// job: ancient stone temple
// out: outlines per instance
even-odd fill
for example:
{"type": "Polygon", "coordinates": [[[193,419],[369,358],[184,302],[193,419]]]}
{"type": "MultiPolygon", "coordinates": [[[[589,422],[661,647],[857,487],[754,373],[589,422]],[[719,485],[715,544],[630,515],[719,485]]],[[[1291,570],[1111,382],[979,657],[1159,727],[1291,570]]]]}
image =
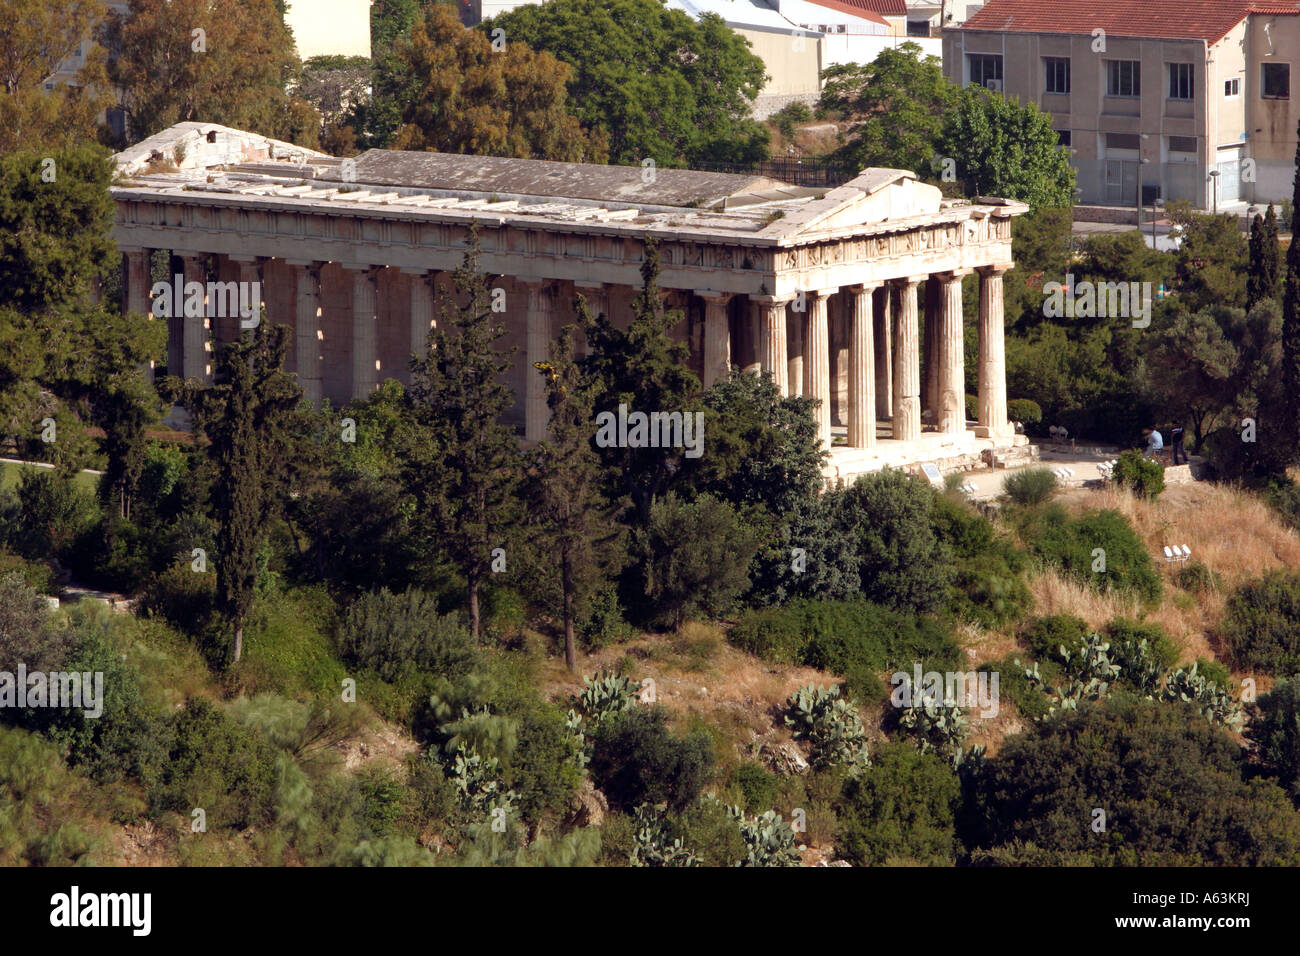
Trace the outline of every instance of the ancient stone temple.
{"type": "Polygon", "coordinates": [[[546,359],[549,339],[573,318],[576,295],[621,326],[629,322],[648,236],[660,242],[660,285],[668,306],[685,314],[673,334],[689,345],[692,366],[707,386],[733,368],[770,373],[785,394],[815,397],[821,439],[831,450],[831,477],[928,461],[952,464],[1020,443],[1006,417],[1002,276],[1012,266],[1010,220],[1027,207],[1000,199],[950,200],[906,170],[869,169],[839,188],[805,188],[747,175],[378,150],[345,160],[212,124],[184,123],[117,155],[115,238],[124,254],[126,307],[139,314],[151,311],[151,255],[168,250],[173,273],[209,289],[201,315],[171,317],[167,372],[209,380],[214,351],[240,334],[240,318],[210,300],[229,282],[259,289],[268,321],[293,327],[295,346],[287,362],[309,398],[339,404],[367,394],[388,377],[407,380],[410,353],[423,350],[452,270],[462,262],[471,224],[479,226],[481,269],[488,274],[516,360],[507,378],[518,396],[513,421],[528,442],[545,435],[547,413],[542,378],[531,366],[546,359]],[[978,283],[976,382],[967,382],[962,279],[978,283]],[[966,393],[978,394],[978,417],[967,420],[966,393]]]}

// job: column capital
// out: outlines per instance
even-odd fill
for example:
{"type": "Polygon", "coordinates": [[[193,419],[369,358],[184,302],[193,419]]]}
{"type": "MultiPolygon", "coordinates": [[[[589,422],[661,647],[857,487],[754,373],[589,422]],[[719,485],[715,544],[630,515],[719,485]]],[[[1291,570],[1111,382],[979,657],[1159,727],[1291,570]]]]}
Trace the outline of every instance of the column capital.
{"type": "Polygon", "coordinates": [[[884,285],[883,280],[876,280],[872,281],[866,281],[841,287],[841,290],[856,294],[871,294],[884,285]]]}
{"type": "Polygon", "coordinates": [[[301,259],[285,259],[284,261],[287,265],[300,268],[320,269],[326,264],[328,260],[301,259]]]}
{"type": "Polygon", "coordinates": [[[1014,268],[1014,264],[1004,263],[994,264],[974,267],[981,276],[994,277],[1001,277],[1007,272],[1014,268]]]}
{"type": "Polygon", "coordinates": [[[610,283],[598,281],[578,280],[574,280],[573,284],[576,290],[587,290],[597,292],[607,291],[611,287],[610,283]]]}
{"type": "Polygon", "coordinates": [[[930,277],[944,282],[959,281],[963,278],[974,273],[975,269],[968,267],[961,267],[932,273],[930,277]]]}
{"type": "Polygon", "coordinates": [[[436,277],[442,270],[420,267],[401,267],[397,270],[402,274],[425,279],[436,277]]]}
{"type": "Polygon", "coordinates": [[[749,294],[749,300],[761,305],[774,306],[780,306],[787,305],[797,297],[795,293],[781,295],[759,294],[749,294]]]}
{"type": "Polygon", "coordinates": [[[261,263],[272,257],[257,255],[237,253],[232,253],[227,255],[229,261],[243,263],[261,263]]]}
{"type": "Polygon", "coordinates": [[[726,304],[734,297],[735,293],[729,292],[722,292],[710,290],[699,290],[694,293],[707,302],[722,304],[726,304]]]}
{"type": "Polygon", "coordinates": [[[914,287],[925,281],[929,278],[929,274],[919,274],[907,276],[896,277],[887,281],[891,284],[898,286],[909,286],[914,287]]]}
{"type": "Polygon", "coordinates": [[[381,265],[367,264],[354,264],[340,263],[341,267],[346,271],[372,278],[385,267],[381,265]]]}
{"type": "Polygon", "coordinates": [[[119,245],[118,248],[119,252],[126,255],[134,255],[149,254],[152,250],[144,247],[130,246],[123,246],[119,245]]]}

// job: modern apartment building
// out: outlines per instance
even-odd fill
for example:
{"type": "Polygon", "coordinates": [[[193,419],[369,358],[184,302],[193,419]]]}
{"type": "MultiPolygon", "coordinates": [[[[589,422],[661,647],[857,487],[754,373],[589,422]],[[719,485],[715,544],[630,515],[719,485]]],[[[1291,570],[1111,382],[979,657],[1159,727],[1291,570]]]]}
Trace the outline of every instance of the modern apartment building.
{"type": "Polygon", "coordinates": [[[944,70],[953,82],[980,84],[1048,112],[1078,172],[1078,202],[1125,205],[1151,201],[1185,199],[1202,209],[1245,202],[1276,201],[1291,195],[1298,113],[1292,105],[1291,60],[1300,61],[1300,3],[1224,0],[991,0],[962,26],[944,31],[944,70]]]}

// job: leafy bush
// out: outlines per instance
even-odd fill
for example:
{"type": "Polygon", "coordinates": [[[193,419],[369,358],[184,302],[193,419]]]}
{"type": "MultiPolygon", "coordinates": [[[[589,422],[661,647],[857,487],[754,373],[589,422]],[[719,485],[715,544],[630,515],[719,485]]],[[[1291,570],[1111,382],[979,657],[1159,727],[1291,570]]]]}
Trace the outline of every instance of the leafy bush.
{"type": "Polygon", "coordinates": [[[157,784],[149,793],[154,811],[176,811],[188,819],[194,808],[204,808],[209,829],[218,826],[244,827],[267,822],[271,812],[276,770],[275,749],[256,734],[227,717],[205,699],[192,699],[174,718],[157,784]]]}
{"type": "Polygon", "coordinates": [[[952,865],[958,847],[954,834],[955,812],[962,794],[958,778],[945,760],[933,754],[921,753],[909,745],[896,743],[884,746],[877,752],[875,765],[857,778],[847,780],[837,808],[838,820],[835,844],[839,856],[858,866],[876,866],[888,863],[935,865],[952,865]]]}
{"type": "Polygon", "coordinates": [[[1003,492],[1015,503],[1024,506],[1034,506],[1050,500],[1057,491],[1057,477],[1047,468],[1026,468],[1006,476],[1003,483],[1003,492]]]}
{"type": "Polygon", "coordinates": [[[450,677],[469,672],[476,659],[471,635],[454,613],[440,614],[433,596],[414,589],[394,595],[385,588],[359,597],[342,615],[337,634],[339,651],[345,661],[359,667],[372,669],[387,682],[397,681],[408,669],[421,669],[450,677]]]}
{"type": "Polygon", "coordinates": [[[1222,587],[1222,580],[1220,576],[1199,560],[1193,560],[1185,563],[1174,575],[1174,580],[1177,586],[1184,590],[1194,592],[1218,592],[1222,587]]]}
{"type": "Polygon", "coordinates": [[[14,673],[22,662],[29,670],[59,670],[73,647],[73,634],[55,626],[51,618],[48,602],[27,584],[22,572],[12,571],[0,577],[0,671],[14,673]]]}
{"type": "Polygon", "coordinates": [[[1111,654],[1120,668],[1129,669],[1128,662],[1142,655],[1141,645],[1144,640],[1147,645],[1147,653],[1152,663],[1162,672],[1171,668],[1178,663],[1180,651],[1161,625],[1155,622],[1143,622],[1127,618],[1115,618],[1106,626],[1106,633],[1112,643],[1111,654]]]}
{"type": "Polygon", "coordinates": [[[616,588],[609,584],[602,584],[589,598],[584,613],[580,614],[574,624],[577,640],[585,650],[590,651],[631,638],[633,631],[625,619],[616,588]]]}
{"type": "Polygon", "coordinates": [[[934,530],[934,514],[938,497],[926,481],[891,468],[858,478],[855,483],[832,497],[835,523],[851,530],[848,563],[856,572],[863,598],[889,607],[924,612],[938,610],[947,596],[952,577],[950,550],[934,530]]]}
{"type": "Polygon", "coordinates": [[[992,522],[962,502],[937,494],[932,519],[938,538],[952,550],[954,573],[946,609],[958,620],[974,622],[985,628],[1003,628],[1021,617],[1031,607],[1032,597],[1023,576],[1027,563],[1025,554],[1004,536],[996,533],[992,522]]]}
{"type": "Polygon", "coordinates": [[[1132,593],[1147,601],[1156,601],[1162,593],[1161,580],[1143,543],[1122,513],[1113,509],[1087,513],[1072,519],[1063,509],[1049,507],[1025,528],[1031,551],[1047,565],[1056,567],[1077,581],[1102,592],[1114,591],[1132,593]]]}
{"type": "Polygon", "coordinates": [[[1042,410],[1038,403],[1029,399],[1010,399],[1007,403],[1007,413],[1009,420],[1022,423],[1026,426],[1038,424],[1042,419],[1042,410]]]}
{"type": "Polygon", "coordinates": [[[605,722],[596,730],[589,773],[614,807],[626,812],[643,803],[666,803],[671,811],[679,812],[696,799],[711,773],[714,763],[712,743],[707,734],[697,732],[678,738],[668,729],[666,712],[659,707],[645,708],[638,707],[605,722]]]}
{"type": "Polygon", "coordinates": [[[729,642],[743,650],[774,662],[801,664],[842,674],[849,693],[862,699],[883,698],[885,690],[878,672],[901,669],[909,671],[918,660],[929,668],[944,670],[956,666],[960,652],[950,633],[932,618],[914,616],[861,601],[844,602],[797,600],[784,607],[752,611],[726,634],[729,642]]]}
{"type": "Polygon", "coordinates": [[[1138,496],[1155,500],[1165,487],[1163,466],[1159,462],[1145,458],[1141,452],[1130,449],[1120,454],[1112,473],[1112,479],[1120,486],[1128,489],[1138,496]]]}
{"type": "Polygon", "coordinates": [[[977,670],[981,672],[999,673],[999,694],[1001,698],[1011,700],[1021,715],[1030,720],[1037,720],[1047,715],[1051,708],[1051,702],[1040,686],[1029,680],[1025,675],[1025,667],[1014,656],[1008,656],[1000,661],[983,664],[977,670]]]}
{"type": "Polygon", "coordinates": [[[794,739],[807,741],[810,747],[810,765],[818,770],[841,765],[854,774],[870,765],[866,735],[855,705],[841,697],[838,685],[828,688],[807,684],[789,698],[785,724],[792,729],[794,739]]]}
{"type": "Polygon", "coordinates": [[[1257,669],[1266,673],[1293,674],[1300,669],[1300,573],[1279,570],[1239,586],[1228,598],[1221,626],[1222,637],[1234,663],[1241,669],[1257,669]]]}
{"type": "Polygon", "coordinates": [[[19,552],[28,557],[44,558],[65,553],[95,521],[99,513],[95,497],[80,486],[75,478],[47,469],[25,468],[21,471],[17,493],[21,510],[14,542],[19,552]]]}
{"type": "Polygon", "coordinates": [[[1300,676],[1278,680],[1269,693],[1260,696],[1250,708],[1250,723],[1245,736],[1254,743],[1256,761],[1263,772],[1277,781],[1296,803],[1300,805],[1300,676]]]}
{"type": "Polygon", "coordinates": [[[777,128],[785,139],[789,140],[794,138],[796,133],[796,124],[810,121],[813,115],[810,107],[802,101],[793,101],[775,112],[769,119],[777,128]]]}
{"type": "Polygon", "coordinates": [[[647,528],[634,532],[630,552],[635,562],[629,572],[639,595],[641,616],[656,625],[680,627],[687,616],[701,614],[715,618],[729,611],[749,583],[748,568],[759,547],[759,538],[729,504],[706,494],[689,503],[671,493],[654,502],[647,528]]]}
{"type": "Polygon", "coordinates": [[[753,762],[741,763],[731,774],[731,783],[739,789],[743,799],[743,808],[749,813],[758,813],[770,808],[776,792],[776,779],[773,774],[760,764],[753,762]]]}
{"type": "Polygon", "coordinates": [[[964,808],[961,832],[972,850],[1028,846],[1050,853],[1073,853],[1097,865],[1295,865],[1300,859],[1300,816],[1274,783],[1242,782],[1242,750],[1228,734],[1198,718],[1191,708],[1112,695],[1103,703],[1086,703],[1031,726],[1025,733],[1006,738],[1002,750],[975,775],[964,808]],[[1105,832],[1092,830],[1096,807],[1105,811],[1105,832]]]}
{"type": "Polygon", "coordinates": [[[1058,614],[1032,619],[1022,633],[1021,638],[1033,653],[1034,658],[1040,661],[1060,659],[1059,647],[1072,647],[1082,642],[1089,632],[1089,627],[1085,621],[1073,615],[1065,614],[1058,614]]]}

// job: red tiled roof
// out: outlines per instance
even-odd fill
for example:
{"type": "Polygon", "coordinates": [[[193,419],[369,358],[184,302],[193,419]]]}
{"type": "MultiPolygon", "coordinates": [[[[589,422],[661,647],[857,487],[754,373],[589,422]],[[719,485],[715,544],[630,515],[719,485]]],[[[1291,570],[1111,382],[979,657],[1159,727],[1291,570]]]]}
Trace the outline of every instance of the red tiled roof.
{"type": "Polygon", "coordinates": [[[991,0],[965,23],[963,28],[1017,32],[1034,32],[1089,36],[1097,27],[1114,36],[1171,39],[1202,39],[1208,42],[1217,42],[1256,7],[1285,7],[1287,12],[1297,12],[1297,5],[1267,0],[1252,3],[1248,0],[1138,0],[1087,0],[1081,3],[1076,0],[991,0]]]}
{"type": "Polygon", "coordinates": [[[1257,2],[1250,5],[1249,12],[1253,14],[1270,15],[1300,15],[1300,5],[1295,2],[1257,2]]]}
{"type": "Polygon", "coordinates": [[[843,12],[864,16],[868,19],[876,19],[867,15],[872,13],[881,15],[896,16],[903,16],[907,14],[906,0],[809,0],[809,2],[843,12]]]}

